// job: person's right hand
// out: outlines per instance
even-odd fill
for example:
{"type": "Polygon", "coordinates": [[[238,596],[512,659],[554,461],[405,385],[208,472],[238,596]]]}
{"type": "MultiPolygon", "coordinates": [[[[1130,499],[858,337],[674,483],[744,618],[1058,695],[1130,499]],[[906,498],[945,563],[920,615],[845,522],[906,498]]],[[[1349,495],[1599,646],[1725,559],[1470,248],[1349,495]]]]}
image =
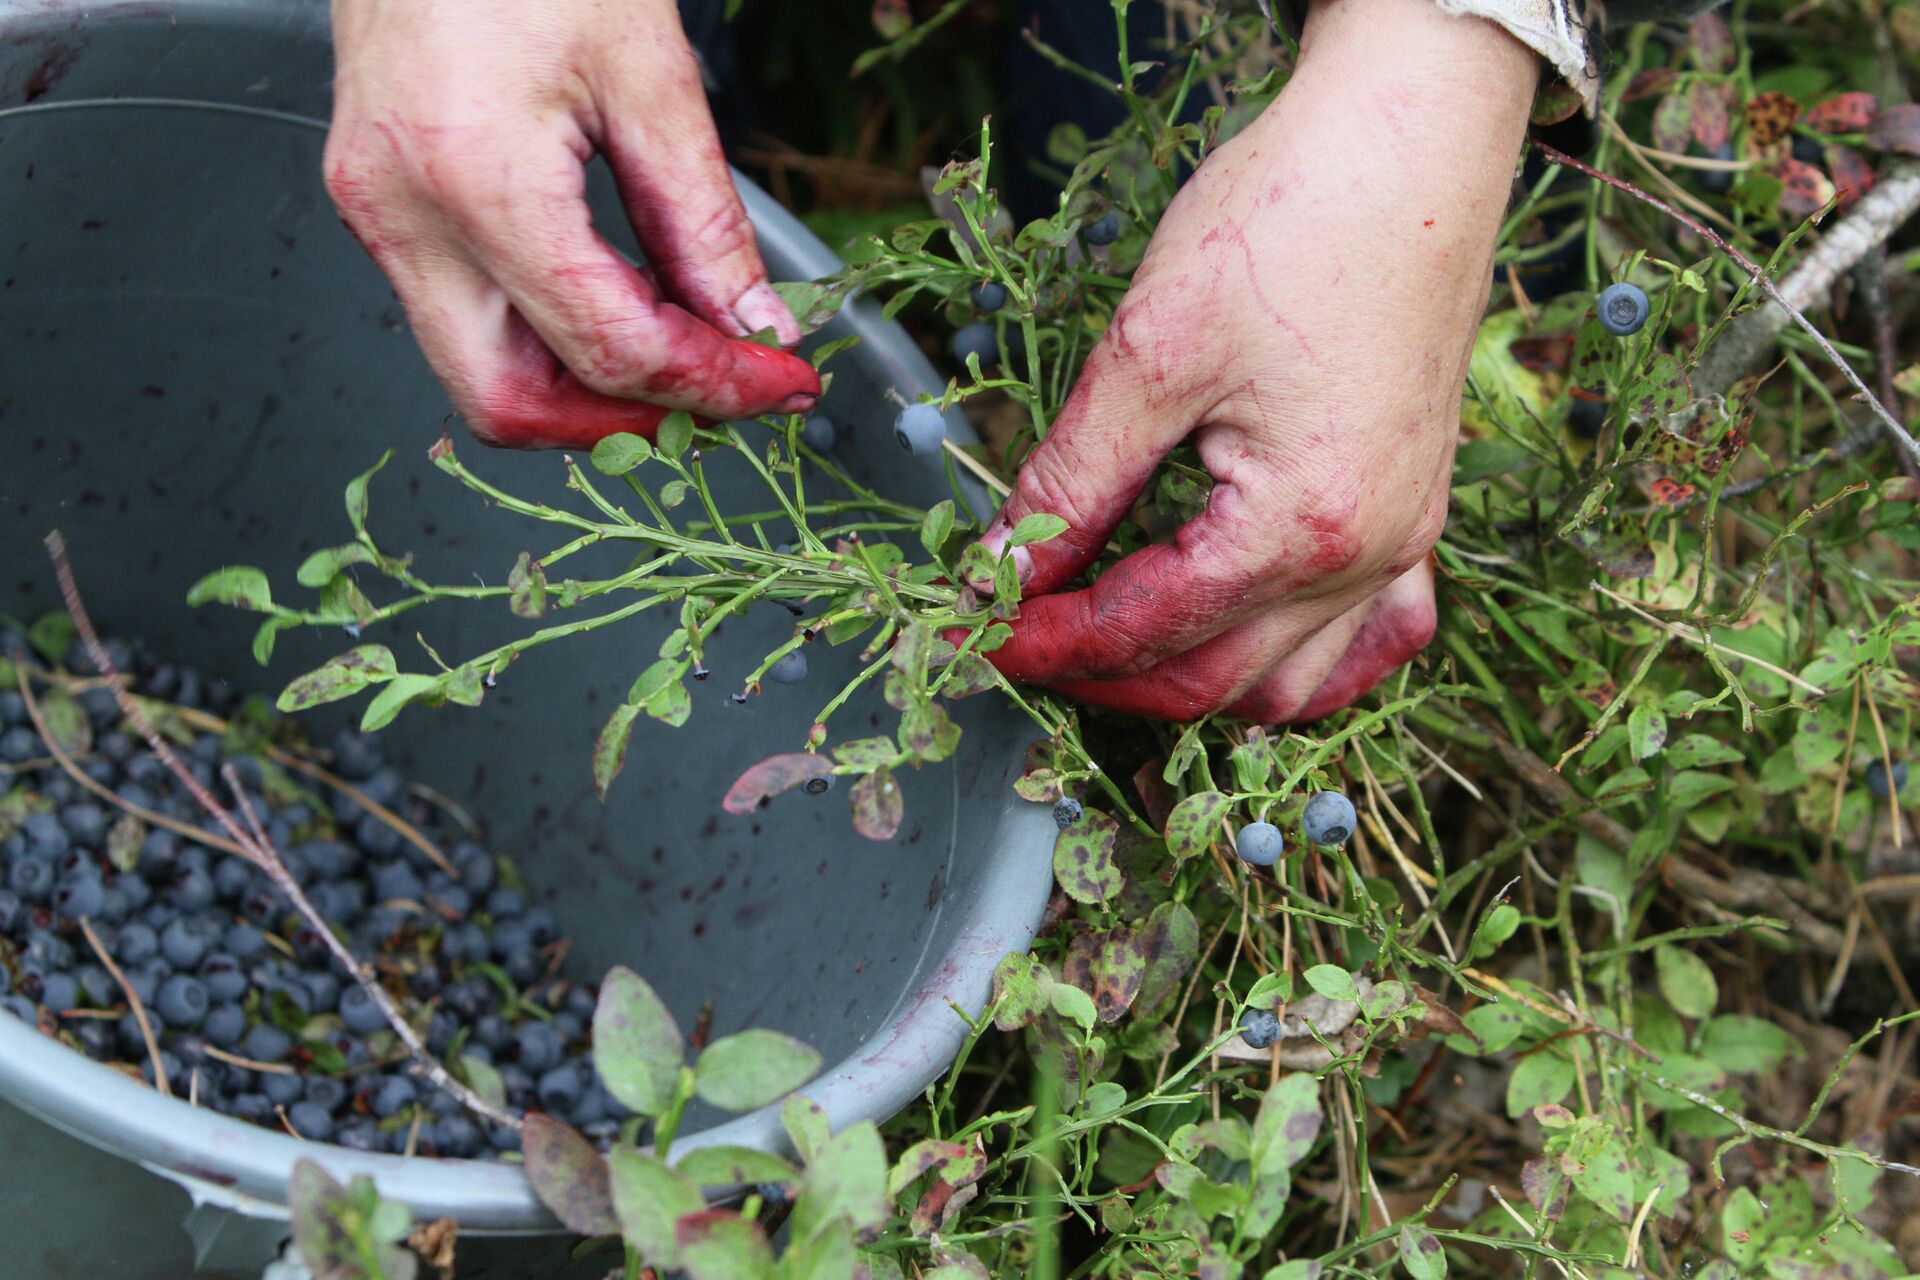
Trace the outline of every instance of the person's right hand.
{"type": "Polygon", "coordinates": [[[584,447],[613,432],[651,433],[668,410],[681,409],[718,419],[809,409],[821,388],[814,369],[792,353],[744,339],[770,327],[788,347],[801,336],[791,314],[769,285],[748,218],[730,181],[692,53],[670,0],[335,0],[336,105],[325,157],[325,181],[347,224],[391,278],[420,344],[474,434],[487,443],[517,448],[584,447]],[[594,232],[584,194],[584,163],[596,152],[606,156],[649,265],[637,270],[594,232]]]}

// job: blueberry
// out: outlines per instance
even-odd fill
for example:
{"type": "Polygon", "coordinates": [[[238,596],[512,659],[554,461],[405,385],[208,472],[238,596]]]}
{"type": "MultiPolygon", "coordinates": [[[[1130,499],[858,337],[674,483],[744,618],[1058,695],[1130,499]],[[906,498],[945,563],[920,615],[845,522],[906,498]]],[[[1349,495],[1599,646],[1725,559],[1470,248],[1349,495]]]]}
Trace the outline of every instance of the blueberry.
{"type": "Polygon", "coordinates": [[[253,869],[245,862],[237,858],[227,858],[215,865],[212,871],[212,878],[217,896],[223,900],[231,901],[239,898],[254,881],[253,869]]]}
{"type": "Polygon", "coordinates": [[[517,890],[500,886],[489,893],[486,904],[488,913],[497,920],[504,917],[518,916],[526,910],[524,896],[517,890]]]}
{"type": "Polygon", "coordinates": [[[169,1027],[188,1028],[200,1025],[208,1012],[210,1001],[207,989],[198,979],[184,974],[177,974],[162,981],[155,994],[154,1009],[169,1027]]]}
{"type": "Polygon", "coordinates": [[[495,1151],[502,1152],[517,1151],[521,1149],[521,1137],[517,1131],[502,1126],[490,1129],[487,1135],[488,1142],[495,1151]]]}
{"type": "Polygon", "coordinates": [[[384,1136],[373,1121],[358,1117],[340,1126],[333,1139],[339,1146],[363,1152],[378,1152],[384,1150],[384,1136]]]}
{"type": "Polygon", "coordinates": [[[833,420],[824,414],[815,413],[808,415],[804,422],[801,434],[802,441],[814,452],[824,454],[833,450],[837,440],[837,429],[833,420]]]}
{"type": "Polygon", "coordinates": [[[498,1013],[487,1013],[474,1021],[468,1044],[470,1048],[475,1045],[494,1051],[503,1050],[512,1038],[512,1029],[498,1013]]]}
{"type": "Polygon", "coordinates": [[[441,954],[450,962],[465,962],[486,960],[490,950],[490,941],[484,928],[472,921],[449,926],[441,936],[441,954]]]}
{"type": "Polygon", "coordinates": [[[43,756],[40,740],[32,730],[24,727],[13,727],[0,734],[0,760],[14,765],[43,756]]]}
{"type": "Polygon", "coordinates": [[[261,1023],[250,1029],[243,1041],[242,1056],[260,1062],[278,1062],[290,1052],[293,1044],[292,1036],[270,1023],[261,1023]]]}
{"type": "Polygon", "coordinates": [[[329,1013],[336,1008],[341,992],[341,983],[332,971],[325,970],[314,970],[302,974],[300,980],[310,998],[310,1013],[329,1013]]]}
{"type": "Polygon", "coordinates": [[[28,816],[20,825],[20,832],[26,837],[29,853],[51,859],[67,851],[71,844],[70,838],[56,816],[50,813],[39,813],[28,816]]]}
{"type": "Polygon", "coordinates": [[[512,952],[504,957],[501,964],[508,977],[516,986],[525,987],[538,979],[543,971],[543,965],[539,953],[529,946],[512,952]]]}
{"type": "Polygon", "coordinates": [[[939,452],[946,433],[945,419],[938,406],[928,403],[917,403],[902,410],[895,420],[894,435],[900,446],[915,456],[935,455],[939,452]]]}
{"type": "Polygon", "coordinates": [[[432,1145],[441,1156],[454,1159],[471,1158],[477,1154],[481,1145],[481,1135],[478,1126],[466,1115],[449,1115],[441,1118],[434,1123],[431,1132],[432,1145]]]}
{"type": "MultiPolygon", "coordinates": [[[[163,1049],[159,1056],[166,1073],[170,1088],[184,1090],[186,1083],[185,1067],[175,1055],[163,1049]]],[[[142,1078],[151,1086],[157,1084],[154,1065],[150,1054],[143,1056],[140,1071],[142,1078]]]]}
{"type": "Polygon", "coordinates": [[[241,962],[264,955],[269,949],[265,936],[258,928],[246,923],[235,923],[226,929],[220,944],[225,952],[241,962]]]}
{"type": "Polygon", "coordinates": [[[1248,1009],[1240,1016],[1239,1025],[1241,1037],[1250,1048],[1264,1050],[1272,1046],[1279,1038],[1281,1027],[1279,1018],[1270,1010],[1248,1009]]]}
{"type": "Polygon", "coordinates": [[[78,981],[70,972],[54,971],[44,974],[40,979],[40,1003],[49,1013],[58,1014],[66,1012],[78,1006],[80,998],[80,989],[78,981]]]}
{"type": "Polygon", "coordinates": [[[428,1049],[437,1056],[445,1054],[463,1025],[455,1015],[444,1009],[435,1009],[430,1016],[425,1039],[428,1049]]]}
{"type": "Polygon", "coordinates": [[[117,892],[123,897],[130,915],[145,908],[152,900],[152,887],[142,876],[124,874],[117,877],[109,893],[117,892]]]}
{"type": "Polygon", "coordinates": [[[544,946],[558,938],[558,928],[552,914],[547,908],[535,906],[529,909],[522,919],[530,933],[533,944],[537,947],[544,946]]]}
{"type": "Polygon", "coordinates": [[[71,919],[96,916],[105,903],[105,888],[97,872],[87,869],[63,877],[55,888],[52,901],[54,908],[61,916],[71,919]]]}
{"type": "Polygon", "coordinates": [[[144,1005],[150,1005],[160,982],[170,975],[155,970],[150,963],[149,967],[123,971],[127,985],[144,1005]]]}
{"type": "Polygon", "coordinates": [[[27,724],[30,720],[23,695],[13,690],[0,691],[0,726],[12,727],[27,724]]]}
{"type": "Polygon", "coordinates": [[[15,926],[24,916],[24,908],[19,895],[8,889],[0,889],[0,934],[11,933],[15,926]]]}
{"type": "Polygon", "coordinates": [[[271,1104],[264,1094],[256,1091],[236,1093],[228,1103],[229,1113],[238,1118],[255,1122],[264,1122],[270,1119],[273,1113],[271,1104]]]}
{"type": "Polygon", "coordinates": [[[386,1026],[386,1020],[378,1005],[365,989],[356,983],[340,992],[337,1004],[338,1012],[347,1029],[359,1034],[367,1034],[386,1026]]]}
{"type": "Polygon", "coordinates": [[[100,1009],[108,1008],[120,1002],[121,994],[118,984],[104,966],[87,963],[74,971],[80,986],[81,993],[88,1004],[100,1009]]]}
{"type": "Polygon", "coordinates": [[[56,876],[52,861],[28,854],[15,859],[8,875],[8,887],[22,902],[37,903],[45,899],[53,888],[56,876]]]}
{"type": "Polygon", "coordinates": [[[293,1130],[303,1138],[317,1142],[327,1142],[332,1140],[335,1126],[331,1114],[323,1107],[309,1101],[299,1101],[288,1108],[287,1119],[293,1130]]]}
{"type": "Polygon", "coordinates": [[[837,782],[833,775],[811,778],[801,785],[805,793],[811,795],[822,795],[832,791],[837,782]]]}
{"type": "Polygon", "coordinates": [[[383,1119],[391,1117],[412,1106],[417,1098],[417,1089],[412,1079],[406,1076],[392,1075],[384,1078],[368,1097],[369,1105],[375,1115],[383,1119]]]}
{"type": "Polygon", "coordinates": [[[215,901],[215,886],[205,870],[189,869],[175,877],[169,888],[168,895],[170,902],[182,911],[196,911],[203,910],[215,901]]]}
{"type": "Polygon", "coordinates": [[[69,806],[61,812],[61,820],[70,837],[82,845],[97,845],[105,833],[107,824],[105,812],[97,805],[90,803],[82,803],[69,806]]]}
{"type": "Polygon", "coordinates": [[[1596,302],[1596,312],[1603,327],[1608,333],[1618,337],[1628,337],[1640,331],[1650,314],[1650,302],[1645,292],[1638,286],[1628,282],[1621,282],[1609,286],[1600,293],[1596,302]]]}
{"type": "Polygon", "coordinates": [[[260,1081],[260,1091],[276,1106],[286,1107],[303,1098],[305,1093],[304,1083],[300,1075],[292,1072],[263,1072],[260,1081]]]}
{"type": "Polygon", "coordinates": [[[166,830],[154,830],[147,835],[140,848],[137,865],[139,873],[150,880],[170,878],[179,850],[179,839],[173,832],[166,830]]]}
{"type": "Polygon", "coordinates": [[[208,918],[196,915],[178,917],[161,932],[159,941],[161,953],[169,963],[179,969],[193,968],[201,963],[221,938],[219,926],[208,918]]]}
{"type": "Polygon", "coordinates": [[[768,677],[776,682],[790,685],[802,683],[806,679],[808,672],[808,660],[804,651],[796,648],[779,658],[767,672],[768,677]]]}
{"type": "Polygon", "coordinates": [[[384,762],[384,755],[375,738],[370,735],[344,731],[335,736],[333,743],[333,771],[348,780],[358,782],[371,776],[381,768],[384,762]]]}
{"type": "Polygon", "coordinates": [[[419,901],[424,897],[425,889],[419,877],[405,861],[391,861],[376,866],[372,872],[373,899],[383,902],[399,900],[419,901]]]}
{"type": "Polygon", "coordinates": [[[335,1077],[315,1075],[305,1079],[305,1100],[330,1112],[337,1110],[346,1100],[349,1092],[345,1082],[335,1077]]]}
{"type": "Polygon", "coordinates": [[[443,875],[436,875],[436,879],[445,883],[428,885],[427,900],[430,906],[443,917],[452,920],[463,920],[472,909],[472,897],[468,890],[443,875]]]}
{"type": "Polygon", "coordinates": [[[93,1060],[105,1061],[117,1056],[114,1030],[105,1021],[96,1019],[84,1019],[71,1029],[84,1051],[93,1060]]]}
{"type": "Polygon", "coordinates": [[[0,1007],[26,1023],[32,1025],[37,1023],[37,1011],[33,1002],[22,995],[16,994],[0,998],[0,1007]]]}
{"type": "Polygon", "coordinates": [[[1588,440],[1597,438],[1603,426],[1608,410],[1608,404],[1604,397],[1596,393],[1576,390],[1572,393],[1568,416],[1568,427],[1576,437],[1588,440]]]}
{"type": "Polygon", "coordinates": [[[1083,816],[1084,808],[1080,801],[1072,797],[1063,797],[1053,806],[1052,815],[1058,829],[1064,831],[1078,823],[1083,816]]]}
{"type": "Polygon", "coordinates": [[[210,1044],[223,1049],[229,1049],[241,1042],[246,1030],[246,1015],[239,1004],[228,1002],[214,1005],[207,1013],[200,1027],[201,1036],[210,1044]]]}
{"type": "Polygon", "coordinates": [[[42,972],[70,969],[75,962],[75,954],[73,946],[57,935],[42,929],[30,930],[20,956],[22,967],[42,972]]]}
{"type": "MultiPolygon", "coordinates": [[[[1697,170],[1697,182],[1702,191],[1714,194],[1722,194],[1730,190],[1737,171],[1728,169],[1697,170]]],[[[1733,142],[1729,139],[1719,143],[1707,153],[1711,159],[1723,161],[1735,160],[1736,154],[1733,142]]]]}
{"type": "Polygon", "coordinates": [[[152,958],[158,951],[158,940],[156,932],[149,926],[140,922],[132,922],[120,928],[113,950],[116,958],[124,965],[140,964],[152,958]]]}
{"type": "Polygon", "coordinates": [[[1278,828],[1270,822],[1253,822],[1242,827],[1236,838],[1236,852],[1243,861],[1256,866],[1271,866],[1278,862],[1284,850],[1284,839],[1278,828]]]}
{"type": "Polygon", "coordinates": [[[578,1105],[587,1090],[578,1064],[578,1062],[558,1065],[539,1075],[536,1087],[536,1095],[543,1109],[555,1115],[563,1115],[578,1105]]]}
{"type": "Polygon", "coordinates": [[[238,1000],[243,997],[251,984],[246,972],[236,958],[224,952],[216,952],[207,956],[200,968],[199,976],[208,989],[210,997],[216,1001],[238,1000]]]}
{"type": "Polygon", "coordinates": [[[1879,799],[1887,799],[1905,786],[1909,775],[1909,768],[1905,761],[1894,762],[1890,775],[1883,760],[1876,759],[1869,763],[1864,773],[1865,785],[1872,796],[1879,799]]]}
{"type": "Polygon", "coordinates": [[[355,828],[355,838],[360,847],[376,857],[392,857],[400,854],[406,843],[398,830],[376,815],[369,813],[359,821],[355,828]]]}
{"type": "Polygon", "coordinates": [[[1009,295],[1005,285],[997,281],[988,280],[976,285],[970,290],[970,300],[977,310],[984,313],[991,313],[999,310],[1007,302],[1009,295]]]}
{"type": "Polygon", "coordinates": [[[1341,792],[1328,791],[1315,793],[1308,799],[1302,815],[1303,830],[1309,843],[1321,845],[1342,845],[1350,838],[1357,824],[1357,814],[1350,800],[1341,792]]]}
{"type": "MultiPolygon", "coordinates": [[[[132,896],[123,888],[117,884],[103,888],[101,902],[98,910],[94,914],[98,920],[109,922],[116,925],[128,919],[132,914],[134,907],[132,896]]],[[[138,877],[132,877],[132,881],[138,881],[138,877]]]]}
{"type": "Polygon", "coordinates": [[[519,1027],[515,1036],[518,1053],[518,1064],[530,1074],[539,1075],[556,1066],[564,1055],[564,1046],[560,1037],[548,1023],[532,1020],[519,1027]]]}
{"type": "Polygon", "coordinates": [[[1097,220],[1085,227],[1083,234],[1089,244],[1097,246],[1109,245],[1117,239],[1120,233],[1120,221],[1118,211],[1110,209],[1097,220]]]}
{"type": "Polygon", "coordinates": [[[983,370],[992,368],[1000,360],[1000,345],[995,325],[989,322],[976,321],[962,327],[952,336],[950,351],[955,362],[965,368],[970,357],[977,358],[983,370]]]}

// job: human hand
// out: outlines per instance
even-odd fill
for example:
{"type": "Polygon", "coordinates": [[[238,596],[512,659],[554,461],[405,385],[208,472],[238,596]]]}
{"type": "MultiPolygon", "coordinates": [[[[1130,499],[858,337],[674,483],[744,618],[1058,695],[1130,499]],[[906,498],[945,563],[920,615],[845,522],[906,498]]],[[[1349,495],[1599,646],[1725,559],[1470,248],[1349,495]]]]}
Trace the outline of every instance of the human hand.
{"type": "Polygon", "coordinates": [[[336,106],[324,161],[327,186],[348,225],[391,278],[420,344],[472,431],[487,443],[518,448],[584,447],[615,431],[650,433],[671,408],[720,419],[810,409],[821,385],[811,365],[789,352],[743,340],[768,327],[788,346],[801,337],[793,317],[768,283],[748,220],[732,184],[673,0],[335,0],[336,106]],[[649,265],[637,270],[594,232],[585,198],[584,164],[596,152],[606,155],[649,265]]]}
{"type": "Polygon", "coordinates": [[[1118,312],[1050,433],[1024,463],[1014,491],[982,541],[997,557],[1021,517],[1045,511],[1069,521],[1066,534],[1012,551],[1024,586],[1013,638],[990,657],[1005,674],[1084,701],[1181,721],[1222,709],[1261,722],[1310,719],[1349,703],[1418,651],[1434,631],[1430,549],[1444,526],[1462,386],[1536,77],[1533,55],[1489,21],[1444,15],[1431,0],[1329,0],[1311,10],[1297,72],[1274,106],[1207,160],[1172,203],[1118,312]],[[1166,452],[1190,436],[1215,483],[1205,510],[1167,542],[1133,553],[1082,590],[1059,591],[1097,557],[1166,452]]]}

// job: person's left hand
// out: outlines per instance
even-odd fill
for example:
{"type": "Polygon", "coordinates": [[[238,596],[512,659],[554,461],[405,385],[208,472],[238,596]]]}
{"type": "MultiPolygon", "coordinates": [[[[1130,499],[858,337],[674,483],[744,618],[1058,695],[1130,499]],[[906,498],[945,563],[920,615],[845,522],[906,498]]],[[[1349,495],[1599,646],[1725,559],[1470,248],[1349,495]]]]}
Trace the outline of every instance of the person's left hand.
{"type": "Polygon", "coordinates": [[[996,556],[1023,515],[1046,511],[1069,521],[1066,534],[1013,551],[1024,587],[1013,639],[989,657],[1006,675],[1088,702],[1180,721],[1222,709],[1261,722],[1310,719],[1349,703],[1418,651],[1434,632],[1434,599],[1428,552],[1444,526],[1461,388],[1490,279],[1491,254],[1536,76],[1532,54],[1491,22],[1442,14],[1431,0],[1340,0],[1311,12],[1295,78],[1260,119],[1210,157],[1172,202],[1126,297],[1052,430],[1025,462],[1014,492],[982,541],[996,556]],[[1166,452],[1190,435],[1215,483],[1205,510],[1167,542],[1136,551],[1083,590],[1059,591],[1097,557],[1166,452]]]}

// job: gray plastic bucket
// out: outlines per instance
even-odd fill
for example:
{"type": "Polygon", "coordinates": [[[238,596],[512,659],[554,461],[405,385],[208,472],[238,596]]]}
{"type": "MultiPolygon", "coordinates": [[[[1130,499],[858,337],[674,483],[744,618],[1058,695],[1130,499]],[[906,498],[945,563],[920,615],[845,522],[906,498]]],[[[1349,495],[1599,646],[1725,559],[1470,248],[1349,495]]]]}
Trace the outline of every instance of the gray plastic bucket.
{"type": "MultiPolygon", "coordinates": [[[[102,624],[261,692],[347,646],[344,637],[285,634],[270,671],[252,664],[245,616],[183,606],[187,584],[224,561],[257,563],[280,585],[310,550],[345,540],[340,487],[390,444],[399,454],[372,487],[372,529],[392,549],[414,550],[429,577],[503,579],[518,551],[555,545],[545,530],[480,506],[425,459],[448,409],[384,280],[336,220],[318,176],[331,73],[324,4],[222,0],[85,4],[0,1],[0,612],[31,617],[56,604],[39,540],[59,526],[102,624]]],[[[773,606],[724,629],[687,727],[643,726],[609,803],[593,798],[587,757],[596,728],[656,646],[662,623],[608,629],[520,661],[479,709],[410,710],[386,733],[401,769],[477,813],[573,938],[581,973],[625,962],[650,977],[687,1023],[711,999],[717,1032],[771,1025],[817,1044],[830,1066],[807,1090],[839,1123],[890,1115],[945,1069],[965,1030],[948,1003],[978,1009],[997,958],[1028,943],[1048,893],[1051,821],[1009,791],[1032,730],[987,697],[954,708],[966,734],[956,761],[903,779],[910,816],[896,841],[870,844],[851,832],[843,789],[821,799],[792,794],[748,818],[723,814],[719,795],[741,767],[794,746],[854,655],[815,649],[811,682],[734,706],[727,695],[791,619],[773,606]]],[[[283,1193],[293,1161],[309,1155],[342,1177],[363,1171],[422,1218],[457,1217],[469,1274],[604,1275],[607,1254],[562,1267],[564,1241],[514,1165],[369,1156],[317,1146],[162,1097],[0,1015],[0,1272],[29,1279],[254,1275],[284,1237],[283,1193]]],[[[863,480],[910,500],[934,502],[946,489],[942,469],[893,445],[887,389],[913,397],[938,379],[904,334],[857,306],[821,337],[860,334],[828,398],[846,459],[863,480]]],[[[798,222],[749,185],[744,192],[775,278],[814,278],[837,262],[798,222]]],[[[503,629],[498,612],[413,616],[381,637],[418,668],[417,627],[445,654],[475,652],[503,629]]],[[[563,502],[557,457],[490,453],[462,437],[462,456],[508,489],[563,502]]],[[[780,1145],[776,1115],[698,1116],[688,1141],[780,1145]]],[[[842,714],[843,737],[887,723],[877,699],[842,714]]],[[[604,181],[594,197],[610,239],[625,230],[604,181]]],[[[765,500],[723,478],[736,503],[765,500]]]]}

